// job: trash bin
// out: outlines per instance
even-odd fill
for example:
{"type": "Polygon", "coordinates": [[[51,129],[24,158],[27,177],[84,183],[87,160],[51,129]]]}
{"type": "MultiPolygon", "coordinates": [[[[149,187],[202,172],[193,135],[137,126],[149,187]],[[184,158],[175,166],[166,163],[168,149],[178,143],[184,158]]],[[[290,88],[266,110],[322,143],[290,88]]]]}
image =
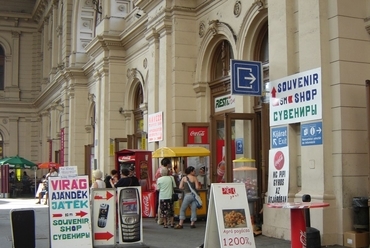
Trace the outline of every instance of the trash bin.
{"type": "Polygon", "coordinates": [[[353,224],[355,229],[369,230],[369,217],[368,198],[366,197],[354,197],[352,202],[353,212],[353,224]]]}

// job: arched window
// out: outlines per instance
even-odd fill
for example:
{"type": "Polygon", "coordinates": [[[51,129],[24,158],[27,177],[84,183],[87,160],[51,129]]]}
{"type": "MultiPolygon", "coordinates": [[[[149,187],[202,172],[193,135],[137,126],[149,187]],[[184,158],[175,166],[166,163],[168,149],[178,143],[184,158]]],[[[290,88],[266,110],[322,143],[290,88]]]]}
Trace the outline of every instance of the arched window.
{"type": "Polygon", "coordinates": [[[212,80],[216,80],[223,77],[228,76],[229,76],[230,66],[230,59],[234,58],[233,57],[233,54],[230,43],[228,41],[224,40],[218,46],[215,51],[215,53],[213,59],[214,59],[212,69],[213,69],[212,74],[212,80]]]}
{"type": "Polygon", "coordinates": [[[3,48],[0,44],[0,90],[4,90],[4,81],[6,80],[4,80],[5,58],[5,53],[3,48]]]}
{"type": "Polygon", "coordinates": [[[143,92],[143,90],[141,84],[138,84],[135,92],[134,105],[134,115],[135,123],[134,125],[135,129],[135,133],[134,133],[136,140],[135,145],[134,143],[134,148],[139,149],[143,149],[142,142],[141,137],[142,139],[142,134],[144,129],[143,124],[144,126],[143,117],[143,112],[141,108],[140,109],[140,105],[144,103],[143,92]]]}

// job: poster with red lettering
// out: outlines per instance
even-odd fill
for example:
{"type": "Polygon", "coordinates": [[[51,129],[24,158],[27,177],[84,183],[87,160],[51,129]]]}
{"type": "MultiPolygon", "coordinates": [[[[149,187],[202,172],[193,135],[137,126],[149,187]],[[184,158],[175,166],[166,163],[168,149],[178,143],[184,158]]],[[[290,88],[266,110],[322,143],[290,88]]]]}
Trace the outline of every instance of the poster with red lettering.
{"type": "Polygon", "coordinates": [[[289,151],[288,147],[283,147],[281,148],[271,149],[269,152],[269,166],[268,189],[268,203],[287,202],[288,198],[289,178],[289,151]]]}
{"type": "Polygon", "coordinates": [[[224,248],[228,247],[239,248],[256,248],[254,237],[253,226],[251,222],[249,206],[245,186],[243,183],[213,183],[211,186],[208,212],[204,245],[205,248],[210,248],[219,247],[224,248]]]}
{"type": "Polygon", "coordinates": [[[71,178],[53,177],[49,177],[48,183],[49,203],[50,235],[51,247],[56,248],[74,247],[85,248],[91,248],[93,245],[92,241],[89,194],[89,183],[88,176],[79,176],[71,178]]]}

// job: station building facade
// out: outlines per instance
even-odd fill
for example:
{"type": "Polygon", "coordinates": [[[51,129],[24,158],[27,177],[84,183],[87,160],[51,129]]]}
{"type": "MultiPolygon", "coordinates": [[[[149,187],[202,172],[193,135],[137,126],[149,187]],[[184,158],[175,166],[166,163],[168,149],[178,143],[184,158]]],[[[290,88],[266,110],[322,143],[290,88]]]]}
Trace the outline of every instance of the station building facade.
{"type": "Polygon", "coordinates": [[[264,209],[263,235],[290,240],[290,225],[289,210],[267,209],[265,202],[268,186],[269,151],[271,146],[269,107],[269,82],[317,68],[321,70],[321,98],[322,145],[301,146],[301,122],[290,121],[287,125],[290,168],[289,173],[289,201],[301,201],[302,194],[311,194],[312,201],[329,202],[331,207],[311,210],[311,225],[320,230],[323,245],[343,244],[343,233],[353,229],[352,197],[369,195],[369,183],[367,109],[365,80],[369,79],[370,63],[370,0],[347,1],[343,0],[320,1],[276,0],[234,0],[230,1],[212,0],[167,1],[159,0],[36,0],[32,1],[14,0],[1,5],[0,13],[0,157],[11,156],[18,154],[33,161],[54,161],[67,165],[76,165],[80,174],[91,174],[92,169],[99,168],[107,174],[114,166],[114,151],[126,148],[141,149],[154,151],[160,147],[185,146],[186,127],[204,127],[208,135],[206,142],[211,150],[209,173],[211,182],[217,182],[217,164],[221,158],[226,162],[226,181],[232,181],[232,165],[234,140],[239,137],[243,138],[246,156],[255,158],[258,171],[259,208],[264,209]],[[230,59],[261,62],[263,70],[263,96],[231,95],[230,59]],[[163,113],[163,140],[148,143],[148,116],[155,113],[163,113]]]}

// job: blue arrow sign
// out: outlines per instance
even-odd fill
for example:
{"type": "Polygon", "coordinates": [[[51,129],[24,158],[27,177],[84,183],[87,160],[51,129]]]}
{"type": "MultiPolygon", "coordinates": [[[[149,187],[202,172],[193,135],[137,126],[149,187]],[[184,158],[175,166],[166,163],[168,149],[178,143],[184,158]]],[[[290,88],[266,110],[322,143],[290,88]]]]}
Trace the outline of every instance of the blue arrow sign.
{"type": "Polygon", "coordinates": [[[322,122],[315,122],[311,123],[301,124],[301,146],[320,145],[322,145],[322,122]]]}
{"type": "Polygon", "coordinates": [[[271,148],[279,148],[288,146],[288,135],[287,126],[282,126],[284,127],[277,127],[271,128],[271,148]]]}
{"type": "Polygon", "coordinates": [[[232,95],[248,95],[261,96],[262,94],[262,64],[261,62],[253,61],[231,60],[231,71],[232,95]]]}
{"type": "Polygon", "coordinates": [[[243,154],[244,152],[244,143],[243,138],[239,138],[235,140],[236,152],[236,154],[243,154]]]}

